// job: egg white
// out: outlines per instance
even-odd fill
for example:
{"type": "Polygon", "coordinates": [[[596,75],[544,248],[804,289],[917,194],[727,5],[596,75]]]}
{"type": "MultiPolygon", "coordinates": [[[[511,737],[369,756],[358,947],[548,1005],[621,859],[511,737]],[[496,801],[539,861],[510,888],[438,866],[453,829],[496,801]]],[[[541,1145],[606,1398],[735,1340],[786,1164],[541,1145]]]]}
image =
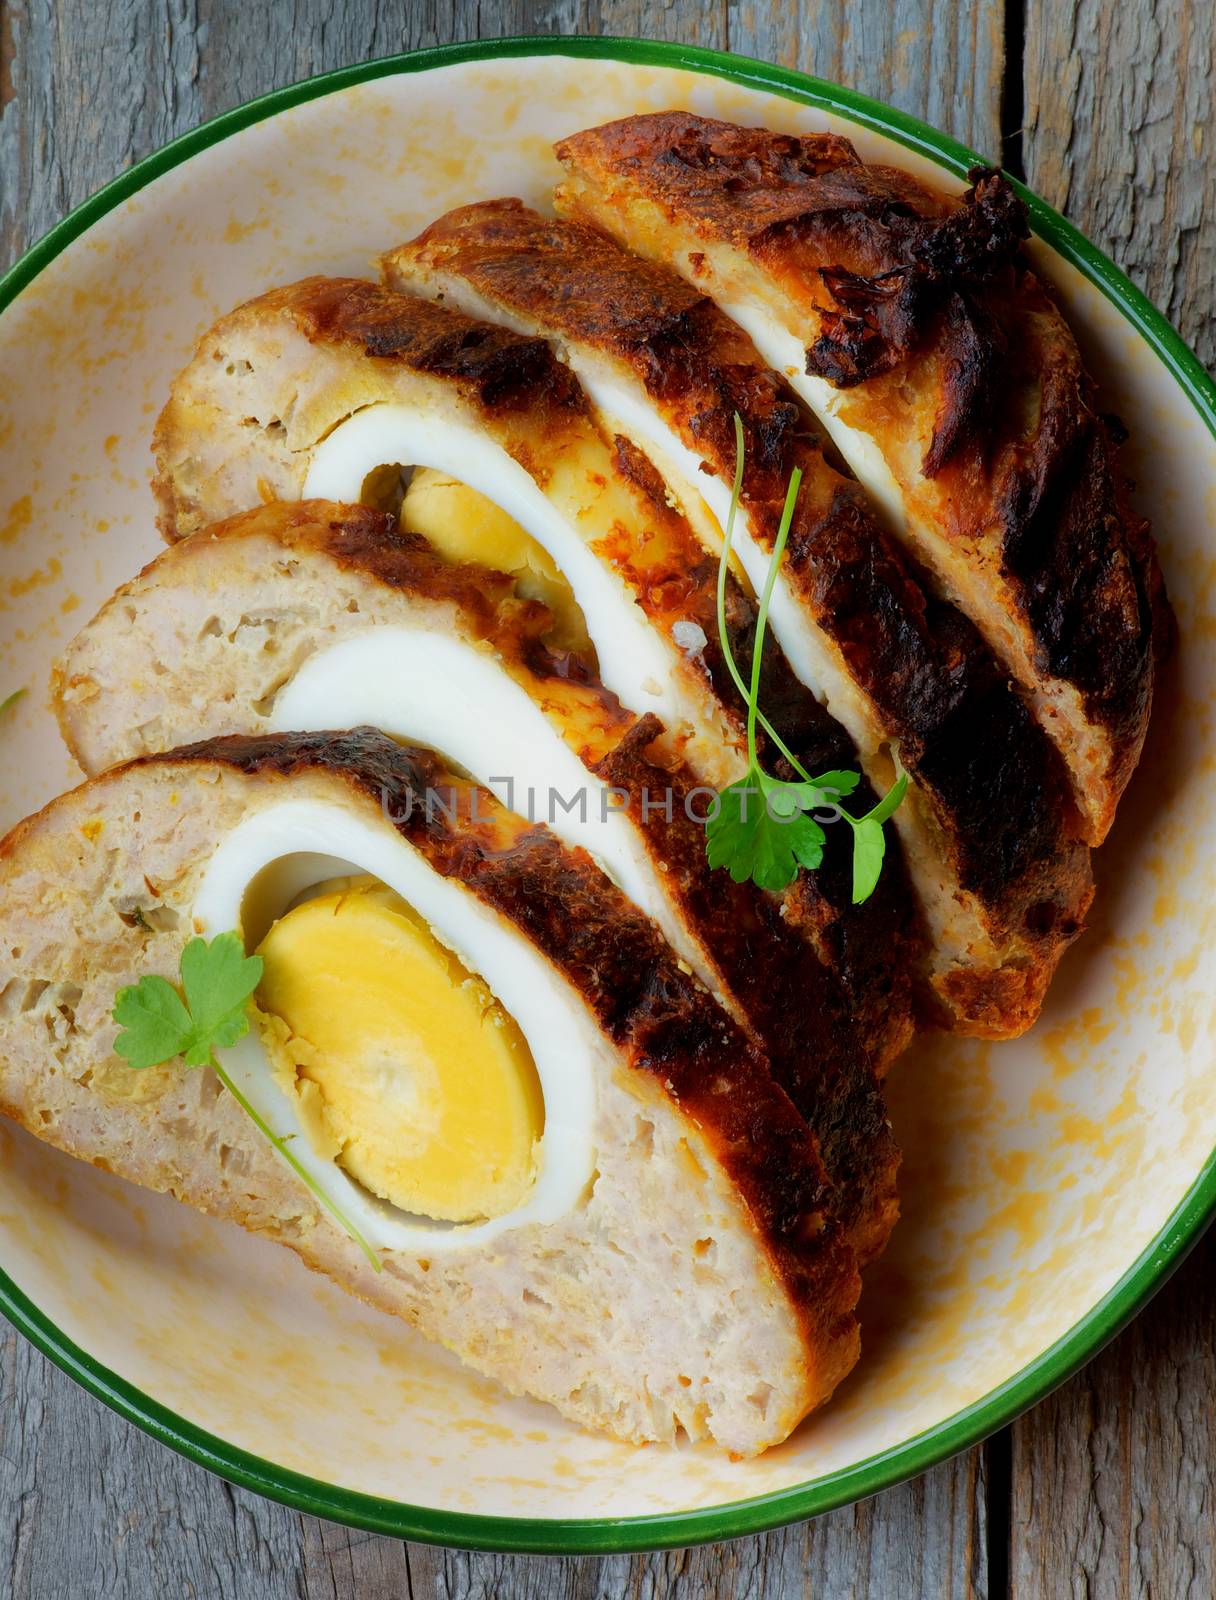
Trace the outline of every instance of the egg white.
{"type": "Polygon", "coordinates": [[[569,584],[583,612],[588,633],[598,652],[602,679],[630,710],[655,713],[670,726],[677,725],[683,712],[671,685],[672,654],[637,604],[587,544],[583,535],[560,514],[526,470],[492,439],[469,424],[412,405],[377,403],[362,409],[337,426],[314,450],[302,491],[303,497],[358,503],[367,477],[378,469],[394,464],[429,467],[445,472],[497,504],[549,553],[569,584]]]}
{"type": "Polygon", "coordinates": [[[338,804],[289,799],[271,805],[246,820],[226,838],[206,868],[193,908],[196,927],[208,939],[235,927],[253,949],[273,921],[310,886],[336,876],[369,873],[408,902],[470,971],[478,975],[518,1024],[532,1052],[544,1100],[545,1123],[537,1154],[537,1178],[525,1201],[513,1211],[480,1223],[455,1225],[412,1215],[381,1201],[313,1149],[291,1096],[276,1081],[270,1057],[255,1029],[233,1048],[219,1052],[222,1065],[277,1137],[291,1137],[293,1153],[319,1188],[377,1250],[396,1250],[428,1256],[483,1244],[509,1229],[554,1221],[579,1206],[594,1178],[597,1075],[612,1068],[612,1052],[583,1001],[524,936],[457,882],[440,876],[387,820],[375,825],[338,804]]]}
{"type": "MultiPolygon", "coordinates": [[[[720,309],[746,332],[764,361],[775,371],[781,374],[821,423],[860,482],[893,530],[900,531],[907,523],[907,513],[903,495],[880,447],[870,435],[842,421],[838,410],[849,394],[821,377],[806,372],[806,347],[765,306],[745,300],[719,300],[720,309]]],[[[685,275],[692,278],[691,268],[685,268],[685,275]]]]}
{"type": "MultiPolygon", "coordinates": [[[[768,625],[796,677],[846,729],[857,748],[868,776],[882,790],[892,776],[889,756],[875,742],[868,702],[809,620],[793,588],[784,563],[777,573],[770,599],[768,625]]],[[[715,542],[721,542],[729,516],[734,487],[717,474],[702,471],[702,458],[688,448],[645,395],[597,375],[588,365],[578,362],[575,367],[592,401],[607,427],[633,440],[643,450],[687,509],[699,498],[712,514],[715,542]]],[[[754,538],[746,505],[741,499],[732,532],[732,550],[742,564],[753,590],[760,595],[767,583],[771,554],[754,538]]]]}
{"type": "Polygon", "coordinates": [[[270,719],[273,731],[310,731],[371,725],[398,739],[438,750],[491,792],[509,809],[545,824],[567,844],[586,849],[622,892],[660,927],[666,941],[712,989],[716,984],[701,952],[676,915],[632,820],[620,809],[610,787],[588,770],[528,694],[487,654],[455,636],[399,626],[382,626],[332,645],[309,658],[279,694],[270,719]]]}

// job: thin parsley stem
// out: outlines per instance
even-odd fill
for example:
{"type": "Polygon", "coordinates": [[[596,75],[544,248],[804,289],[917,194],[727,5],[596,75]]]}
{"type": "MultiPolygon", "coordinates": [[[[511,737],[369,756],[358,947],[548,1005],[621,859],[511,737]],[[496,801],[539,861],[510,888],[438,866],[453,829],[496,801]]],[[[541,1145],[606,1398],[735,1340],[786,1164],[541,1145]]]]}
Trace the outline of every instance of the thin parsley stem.
{"type": "Polygon", "coordinates": [[[720,641],[724,660],[741,698],[755,707],[756,718],[779,752],[801,778],[810,784],[814,781],[790,750],[756,702],[756,696],[751,694],[733,655],[726,619],[726,582],[736,516],[741,496],[745,454],[744,431],[740,415],[736,412],[734,418],[736,442],[736,462],[733,488],[718,571],[717,606],[720,641]]]}
{"type": "Polygon", "coordinates": [[[755,733],[758,705],[759,685],[767,620],[777,575],[791,528],[793,515],[802,478],[802,469],[795,467],[791,475],[781,519],[771,557],[758,613],[753,648],[747,731],[749,760],[752,765],[756,765],[756,746],[755,733]]]}
{"type": "MultiPolygon", "coordinates": [[[[748,706],[747,730],[749,765],[757,767],[755,727],[757,722],[792,769],[804,782],[816,786],[816,781],[789,748],[758,704],[759,682],[768,612],[777,573],[788,539],[802,475],[800,468],[795,468],[792,474],[758,612],[753,646],[750,687],[745,681],[734,657],[726,620],[726,583],[735,525],[742,492],[745,460],[745,436],[741,417],[737,411],[734,415],[736,459],[732,491],[719,565],[717,587],[717,617],[723,658],[737,690],[748,706]]],[[[856,819],[842,804],[834,803],[834,810],[855,829],[887,803],[884,796],[866,817],[856,819]]],[[[895,757],[897,776],[892,793],[906,777],[896,752],[895,757]]]]}
{"type": "MultiPolygon", "coordinates": [[[[895,750],[896,782],[865,816],[857,819],[843,807],[841,790],[822,786],[795,757],[759,707],[765,635],[778,573],[789,537],[803,474],[797,466],[792,471],[755,618],[749,684],[745,684],[734,655],[726,619],[726,586],[735,525],[743,490],[745,439],[741,415],[734,413],[736,457],[731,498],[723,535],[717,578],[717,619],[722,656],[735,685],[747,707],[746,725],[748,773],[743,785],[731,784],[722,795],[753,792],[745,786],[752,781],[769,800],[780,793],[785,817],[811,811],[815,804],[828,804],[853,830],[853,903],[858,904],[871,894],[881,871],[885,848],[882,823],[900,806],[909,783],[895,750]],[[757,724],[807,788],[770,777],[762,770],[757,757],[757,724]]],[[[824,834],[816,819],[801,818],[805,835],[788,851],[789,861],[781,859],[772,839],[762,839],[758,822],[748,832],[745,801],[737,817],[722,828],[707,820],[707,851],[711,866],[728,866],[736,882],[748,877],[761,888],[783,888],[796,877],[799,865],[816,866],[822,861],[824,834]],[[762,846],[770,859],[761,859],[762,846]]],[[[847,793],[861,779],[851,772],[847,793]]]]}
{"type": "Polygon", "coordinates": [[[301,1163],[287,1147],[286,1142],[274,1133],[256,1109],[246,1098],[220,1063],[213,1050],[210,1063],[220,1081],[257,1128],[302,1180],[309,1190],[361,1249],[376,1272],[382,1271],[382,1264],[373,1249],[357,1228],[317,1185],[301,1163]]]}
{"type": "Polygon", "coordinates": [[[747,699],[747,688],[734,658],[726,621],[726,581],[734,527],[741,494],[744,468],[744,432],[740,415],[736,411],[734,418],[736,445],[736,462],[732,494],[719,564],[717,590],[717,610],[720,641],[724,657],[730,673],[741,696],[747,699]]]}
{"type": "Polygon", "coordinates": [[[785,744],[762,711],[757,708],[757,719],[779,752],[798,775],[806,782],[814,784],[814,780],[785,744]]]}

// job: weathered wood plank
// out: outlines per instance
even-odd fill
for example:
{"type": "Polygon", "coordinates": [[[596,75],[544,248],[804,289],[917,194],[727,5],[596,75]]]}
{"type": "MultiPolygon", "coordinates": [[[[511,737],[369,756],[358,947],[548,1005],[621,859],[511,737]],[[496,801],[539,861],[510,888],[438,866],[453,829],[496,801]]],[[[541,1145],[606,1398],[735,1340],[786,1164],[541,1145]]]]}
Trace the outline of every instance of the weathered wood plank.
{"type": "MultiPolygon", "coordinates": [[[[631,1600],[833,1600],[939,1597],[944,1600],[986,1600],[985,1557],[985,1491],[981,1452],[974,1452],[876,1499],[805,1524],[755,1538],[655,1556],[616,1557],[595,1561],[488,1557],[410,1547],[414,1600],[440,1595],[446,1600],[631,1600]]],[[[368,1591],[369,1600],[390,1600],[392,1589],[368,1591]]]]}
{"type": "Polygon", "coordinates": [[[272,8],[253,23],[251,13],[224,0],[198,0],[198,25],[207,42],[201,56],[199,91],[207,116],[265,91],[274,84],[285,83],[331,68],[410,49],[423,48],[471,38],[499,38],[519,34],[605,34],[683,40],[714,48],[727,49],[727,0],[690,0],[687,5],[665,0],[498,0],[489,6],[470,0],[425,0],[401,9],[354,1],[326,16],[327,7],[312,0],[289,11],[272,8]],[[274,35],[272,51],[250,48],[251,33],[269,25],[274,35]]]}
{"type": "Polygon", "coordinates": [[[1013,1449],[1011,1593],[1015,1600],[1055,1600],[1059,1596],[1153,1596],[1157,1600],[1182,1600],[1216,1593],[1216,1415],[1211,1404],[1216,1378],[1216,1236],[1209,1236],[1148,1311],[1084,1372],[1014,1426],[1013,1449]]]}
{"type": "Polygon", "coordinates": [[[1130,0],[1114,6],[1103,0],[1030,0],[1026,20],[1024,160],[1029,183],[1099,243],[1173,320],[1209,368],[1216,366],[1216,321],[1212,307],[1212,285],[1216,275],[1216,194],[1212,182],[1213,145],[1216,135],[1216,10],[1208,0],[1130,0]]]}
{"type": "Polygon", "coordinates": [[[291,1600],[299,1596],[299,1519],[290,1512],[239,1492],[152,1442],[93,1402],[0,1322],[0,1592],[9,1600],[101,1600],[147,1600],[151,1596],[291,1600]]]}
{"type": "Polygon", "coordinates": [[[1002,83],[1005,64],[1005,0],[981,0],[962,6],[951,0],[894,0],[890,3],[857,5],[848,0],[797,0],[770,5],[752,0],[730,0],[730,45],[733,50],[809,72],[874,96],[923,118],[994,159],[1000,152],[1002,83]]]}
{"type": "Polygon", "coordinates": [[[103,7],[86,0],[66,0],[57,8],[42,0],[0,4],[0,250],[6,265],[72,207],[131,162],[200,120],[204,107],[197,93],[198,47],[191,0],[175,0],[167,9],[145,0],[117,0],[103,7]]]}

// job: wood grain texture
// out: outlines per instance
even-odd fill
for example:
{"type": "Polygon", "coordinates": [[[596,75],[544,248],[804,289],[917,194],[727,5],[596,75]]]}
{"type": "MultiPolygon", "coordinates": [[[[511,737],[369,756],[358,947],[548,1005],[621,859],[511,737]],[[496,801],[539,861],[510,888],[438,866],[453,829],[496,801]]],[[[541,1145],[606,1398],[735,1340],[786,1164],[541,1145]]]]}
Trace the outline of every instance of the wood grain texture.
{"type": "Polygon", "coordinates": [[[190,3],[163,8],[138,0],[118,0],[100,7],[87,0],[68,0],[55,8],[41,0],[5,0],[0,6],[0,246],[6,264],[102,183],[159,144],[196,123],[205,112],[197,84],[199,65],[194,9],[190,3]]]}
{"type": "Polygon", "coordinates": [[[1216,1390],[1216,1238],[1210,1234],[1146,1313],[1079,1376],[1013,1427],[1010,1575],[1013,1600],[1054,1600],[1058,1597],[1152,1596],[1154,1600],[1203,1600],[1216,1593],[1216,1418],[1211,1399],[1216,1390]]]}
{"type": "MultiPolygon", "coordinates": [[[[1148,1312],[1080,1376],[1016,1425],[1013,1431],[1010,1578],[1015,1600],[1062,1596],[1152,1596],[1156,1600],[1198,1600],[1216,1594],[1216,1434],[1211,1397],[1216,1388],[1215,1242],[1209,1237],[1148,1312]]],[[[1026,15],[1024,160],[1028,182],[1108,252],[1170,317],[1210,370],[1216,365],[1212,288],[1216,270],[1216,187],[1214,183],[1216,12],[1207,0],[1141,0],[1114,6],[1087,0],[1030,0],[1026,15]]]]}
{"type": "Polygon", "coordinates": [[[1002,87],[1005,64],[1005,7],[1002,0],[960,5],[957,0],[889,0],[858,5],[854,0],[731,0],[729,25],[731,49],[848,85],[917,115],[994,159],[1000,152],[1002,87]]]}
{"type": "Polygon", "coordinates": [[[1101,245],[1175,322],[1210,369],[1216,364],[1216,320],[1211,306],[1216,272],[1216,188],[1212,179],[1216,144],[1216,7],[1204,0],[1029,0],[1026,19],[1024,160],[1028,182],[1101,245]]]}
{"type": "Polygon", "coordinates": [[[986,1599],[984,1488],[981,1451],[975,1452],[874,1500],[805,1524],[756,1538],[653,1556],[616,1557],[600,1560],[470,1557],[461,1553],[410,1547],[410,1565],[415,1598],[441,1596],[446,1600],[671,1600],[818,1600],[845,1600],[865,1596],[886,1600],[933,1596],[948,1600],[986,1599]]]}
{"type": "MultiPolygon", "coordinates": [[[[574,1561],[468,1555],[407,1546],[308,1519],[230,1488],[150,1441],[85,1396],[25,1344],[0,1327],[0,1596],[5,1600],[770,1600],[981,1596],[1005,1592],[1005,1477],[1012,1448],[1013,1540],[1007,1555],[1017,1596],[1212,1593],[1212,1249],[1186,1268],[1161,1305],[1076,1381],[989,1451],[976,1451],[876,1500],[758,1540],[658,1556],[574,1561]]],[[[0,0],[0,268],[99,183],[202,118],[312,72],[418,46],[522,32],[642,34],[733,48],[850,83],[922,116],[988,153],[1000,147],[1005,18],[1002,0],[0,0]]],[[[1212,219],[1200,178],[1211,150],[1211,22],[1202,5],[1032,1],[1026,19],[1026,139],[1030,177],[1121,259],[1177,317],[1211,300],[1212,219]]],[[[1189,332],[1212,360],[1211,325],[1189,312],[1189,332]]]]}

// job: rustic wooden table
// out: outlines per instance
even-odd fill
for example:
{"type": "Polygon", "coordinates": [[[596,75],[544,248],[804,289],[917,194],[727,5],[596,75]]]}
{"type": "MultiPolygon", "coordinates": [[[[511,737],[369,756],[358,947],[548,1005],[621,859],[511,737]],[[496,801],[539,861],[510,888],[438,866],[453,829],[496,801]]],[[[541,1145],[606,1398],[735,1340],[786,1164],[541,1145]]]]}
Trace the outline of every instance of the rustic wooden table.
{"type": "MultiPolygon", "coordinates": [[[[1083,1596],[1216,1596],[1216,1245],[1204,1244],[1146,1314],[1080,1377],[987,1445],[873,1501],[770,1536],[664,1556],[578,1560],[476,1556],[413,1547],[321,1523],[235,1490],[174,1456],[104,1410],[0,1324],[0,1596],[20,1600],[315,1600],[484,1597],[500,1600],[691,1596],[771,1597],[1083,1596]]],[[[1005,164],[1065,212],[1134,276],[1212,367],[1216,362],[1216,213],[1213,6],[1204,0],[736,0],[295,0],[259,6],[221,0],[0,0],[0,268],[107,178],[184,129],[260,92],[325,69],[405,49],[482,35],[595,32],[676,39],[777,60],[859,88],[921,116],[1005,164]]]]}

